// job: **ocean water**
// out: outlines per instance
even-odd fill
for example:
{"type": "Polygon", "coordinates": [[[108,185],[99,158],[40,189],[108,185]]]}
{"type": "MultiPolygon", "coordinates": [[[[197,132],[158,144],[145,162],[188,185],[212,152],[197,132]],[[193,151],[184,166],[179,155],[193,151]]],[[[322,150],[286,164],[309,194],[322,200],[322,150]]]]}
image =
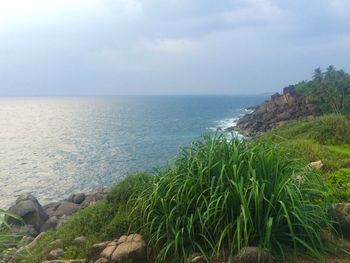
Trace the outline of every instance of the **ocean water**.
{"type": "Polygon", "coordinates": [[[42,97],[32,98],[0,98],[0,208],[7,208],[21,193],[32,192],[42,204],[66,198],[70,193],[90,191],[103,186],[110,186],[128,173],[143,170],[151,171],[155,167],[162,168],[174,157],[181,147],[187,145],[202,134],[234,125],[238,117],[245,113],[245,108],[258,104],[264,100],[266,96],[125,96],[121,97],[102,97],[46,98],[42,97]]]}

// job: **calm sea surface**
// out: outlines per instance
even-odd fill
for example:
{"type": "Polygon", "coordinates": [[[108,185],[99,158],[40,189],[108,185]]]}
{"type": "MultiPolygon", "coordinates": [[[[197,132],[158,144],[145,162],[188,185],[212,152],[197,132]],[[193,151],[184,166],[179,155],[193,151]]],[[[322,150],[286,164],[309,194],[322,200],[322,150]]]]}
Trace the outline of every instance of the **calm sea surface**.
{"type": "Polygon", "coordinates": [[[264,100],[267,96],[132,96],[128,97],[88,97],[66,98],[0,98],[0,208],[5,208],[15,201],[16,197],[23,192],[32,192],[43,205],[50,201],[64,199],[72,192],[89,191],[104,186],[109,186],[130,172],[145,170],[151,171],[153,167],[163,167],[167,161],[175,156],[181,146],[185,146],[204,133],[232,125],[238,117],[244,113],[246,107],[258,104],[264,100]]]}

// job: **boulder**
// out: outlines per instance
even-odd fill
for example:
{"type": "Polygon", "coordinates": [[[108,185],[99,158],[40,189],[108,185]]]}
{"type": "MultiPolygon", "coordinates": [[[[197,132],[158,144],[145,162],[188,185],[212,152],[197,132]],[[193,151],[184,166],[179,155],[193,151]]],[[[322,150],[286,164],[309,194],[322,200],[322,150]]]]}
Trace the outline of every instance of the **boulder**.
{"type": "Polygon", "coordinates": [[[55,229],[59,221],[59,220],[57,216],[51,216],[42,226],[40,230],[41,232],[46,231],[51,229],[55,229]]]}
{"type": "Polygon", "coordinates": [[[53,214],[53,216],[62,217],[60,216],[67,215],[71,215],[76,212],[80,209],[80,206],[77,204],[76,204],[69,202],[62,202],[56,209],[53,214]]]}
{"type": "Polygon", "coordinates": [[[30,236],[23,236],[20,242],[20,243],[24,245],[28,245],[30,243],[34,240],[34,238],[30,236]]]}
{"type": "Polygon", "coordinates": [[[40,240],[44,238],[47,234],[46,232],[41,232],[33,241],[26,246],[27,249],[29,250],[35,246],[40,240]]]}
{"type": "Polygon", "coordinates": [[[235,256],[232,261],[232,263],[258,263],[256,262],[263,263],[268,263],[272,262],[272,258],[270,254],[267,252],[256,247],[244,247],[240,252],[240,253],[235,256]]]}
{"type": "Polygon", "coordinates": [[[22,235],[28,236],[35,237],[39,234],[39,231],[35,229],[36,228],[32,225],[21,225],[23,226],[16,225],[12,225],[11,228],[12,232],[22,235]]]}
{"type": "Polygon", "coordinates": [[[317,160],[319,161],[316,161],[309,163],[309,167],[313,168],[317,170],[323,169],[322,168],[324,165],[321,160],[317,160]]]}
{"type": "Polygon", "coordinates": [[[123,242],[117,246],[113,253],[111,257],[111,262],[127,262],[136,263],[145,261],[146,255],[146,245],[144,241],[142,236],[138,234],[133,234],[128,236],[125,242],[123,242]]]}
{"type": "Polygon", "coordinates": [[[58,239],[56,240],[55,240],[51,242],[50,242],[48,246],[51,250],[60,248],[63,249],[64,245],[64,243],[62,239],[58,239]]]}
{"type": "Polygon", "coordinates": [[[25,193],[20,195],[17,199],[15,205],[11,206],[8,210],[9,213],[15,214],[19,216],[23,219],[23,222],[9,217],[6,218],[6,221],[11,224],[18,225],[22,225],[23,223],[26,225],[32,225],[36,231],[40,231],[41,226],[43,225],[48,218],[48,216],[36,198],[29,193],[25,193]]]}
{"type": "Polygon", "coordinates": [[[80,204],[84,201],[85,197],[85,193],[80,193],[76,194],[71,194],[73,195],[69,196],[68,201],[76,204],[80,204]]]}
{"type": "MultiPolygon", "coordinates": [[[[123,236],[116,240],[109,242],[107,245],[102,243],[97,247],[105,247],[101,253],[100,252],[99,258],[94,262],[98,262],[102,263],[104,262],[119,263],[125,262],[134,263],[140,263],[146,261],[146,245],[144,240],[142,236],[138,234],[134,234],[127,236],[123,236]]],[[[95,258],[97,257],[90,256],[89,259],[95,258]]]]}
{"type": "Polygon", "coordinates": [[[54,202],[43,206],[43,208],[49,217],[52,217],[54,214],[57,208],[61,203],[62,202],[54,202]]]}
{"type": "Polygon", "coordinates": [[[56,249],[55,249],[51,251],[50,252],[47,257],[48,260],[53,260],[58,259],[63,256],[64,256],[64,250],[60,248],[56,249]]]}
{"type": "Polygon", "coordinates": [[[80,247],[85,245],[86,243],[86,237],[82,236],[75,238],[72,242],[72,244],[76,246],[80,246],[80,247]]]}
{"type": "Polygon", "coordinates": [[[107,246],[110,242],[111,241],[105,241],[107,242],[103,242],[95,244],[91,247],[87,253],[87,258],[88,262],[92,261],[96,261],[99,257],[101,253],[107,246]]]}

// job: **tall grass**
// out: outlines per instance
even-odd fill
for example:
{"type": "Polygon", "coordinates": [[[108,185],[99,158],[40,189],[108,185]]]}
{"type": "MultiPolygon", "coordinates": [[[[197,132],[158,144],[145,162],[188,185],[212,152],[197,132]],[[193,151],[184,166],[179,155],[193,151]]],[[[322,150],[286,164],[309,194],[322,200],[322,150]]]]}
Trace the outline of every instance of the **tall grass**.
{"type": "Polygon", "coordinates": [[[9,248],[13,247],[18,241],[19,235],[16,234],[11,232],[11,227],[7,222],[5,219],[6,215],[8,217],[14,218],[20,221],[22,221],[22,219],[16,215],[7,212],[1,209],[0,210],[0,253],[9,248]]]}
{"type": "Polygon", "coordinates": [[[271,251],[275,256],[284,258],[285,253],[302,251],[318,258],[321,247],[320,230],[331,225],[326,215],[327,199],[322,184],[313,170],[281,153],[273,144],[261,143],[253,145],[235,139],[228,141],[223,135],[211,136],[206,136],[195,142],[188,148],[183,149],[173,166],[157,173],[153,178],[152,185],[142,193],[136,205],[136,211],[141,212],[143,223],[142,229],[150,241],[157,261],[169,260],[175,262],[185,262],[187,257],[194,252],[200,252],[210,258],[239,252],[244,246],[256,246],[271,251]]]}

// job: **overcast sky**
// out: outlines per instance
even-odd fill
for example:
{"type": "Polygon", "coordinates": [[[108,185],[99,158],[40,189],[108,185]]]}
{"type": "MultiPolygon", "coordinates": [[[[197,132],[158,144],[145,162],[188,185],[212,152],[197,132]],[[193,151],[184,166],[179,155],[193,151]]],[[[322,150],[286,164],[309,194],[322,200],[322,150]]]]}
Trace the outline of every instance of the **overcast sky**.
{"type": "Polygon", "coordinates": [[[350,0],[214,0],[0,0],[0,95],[78,95],[131,94],[251,94],[277,91],[297,81],[310,78],[313,70],[317,67],[325,68],[330,64],[350,72],[350,0]]]}

